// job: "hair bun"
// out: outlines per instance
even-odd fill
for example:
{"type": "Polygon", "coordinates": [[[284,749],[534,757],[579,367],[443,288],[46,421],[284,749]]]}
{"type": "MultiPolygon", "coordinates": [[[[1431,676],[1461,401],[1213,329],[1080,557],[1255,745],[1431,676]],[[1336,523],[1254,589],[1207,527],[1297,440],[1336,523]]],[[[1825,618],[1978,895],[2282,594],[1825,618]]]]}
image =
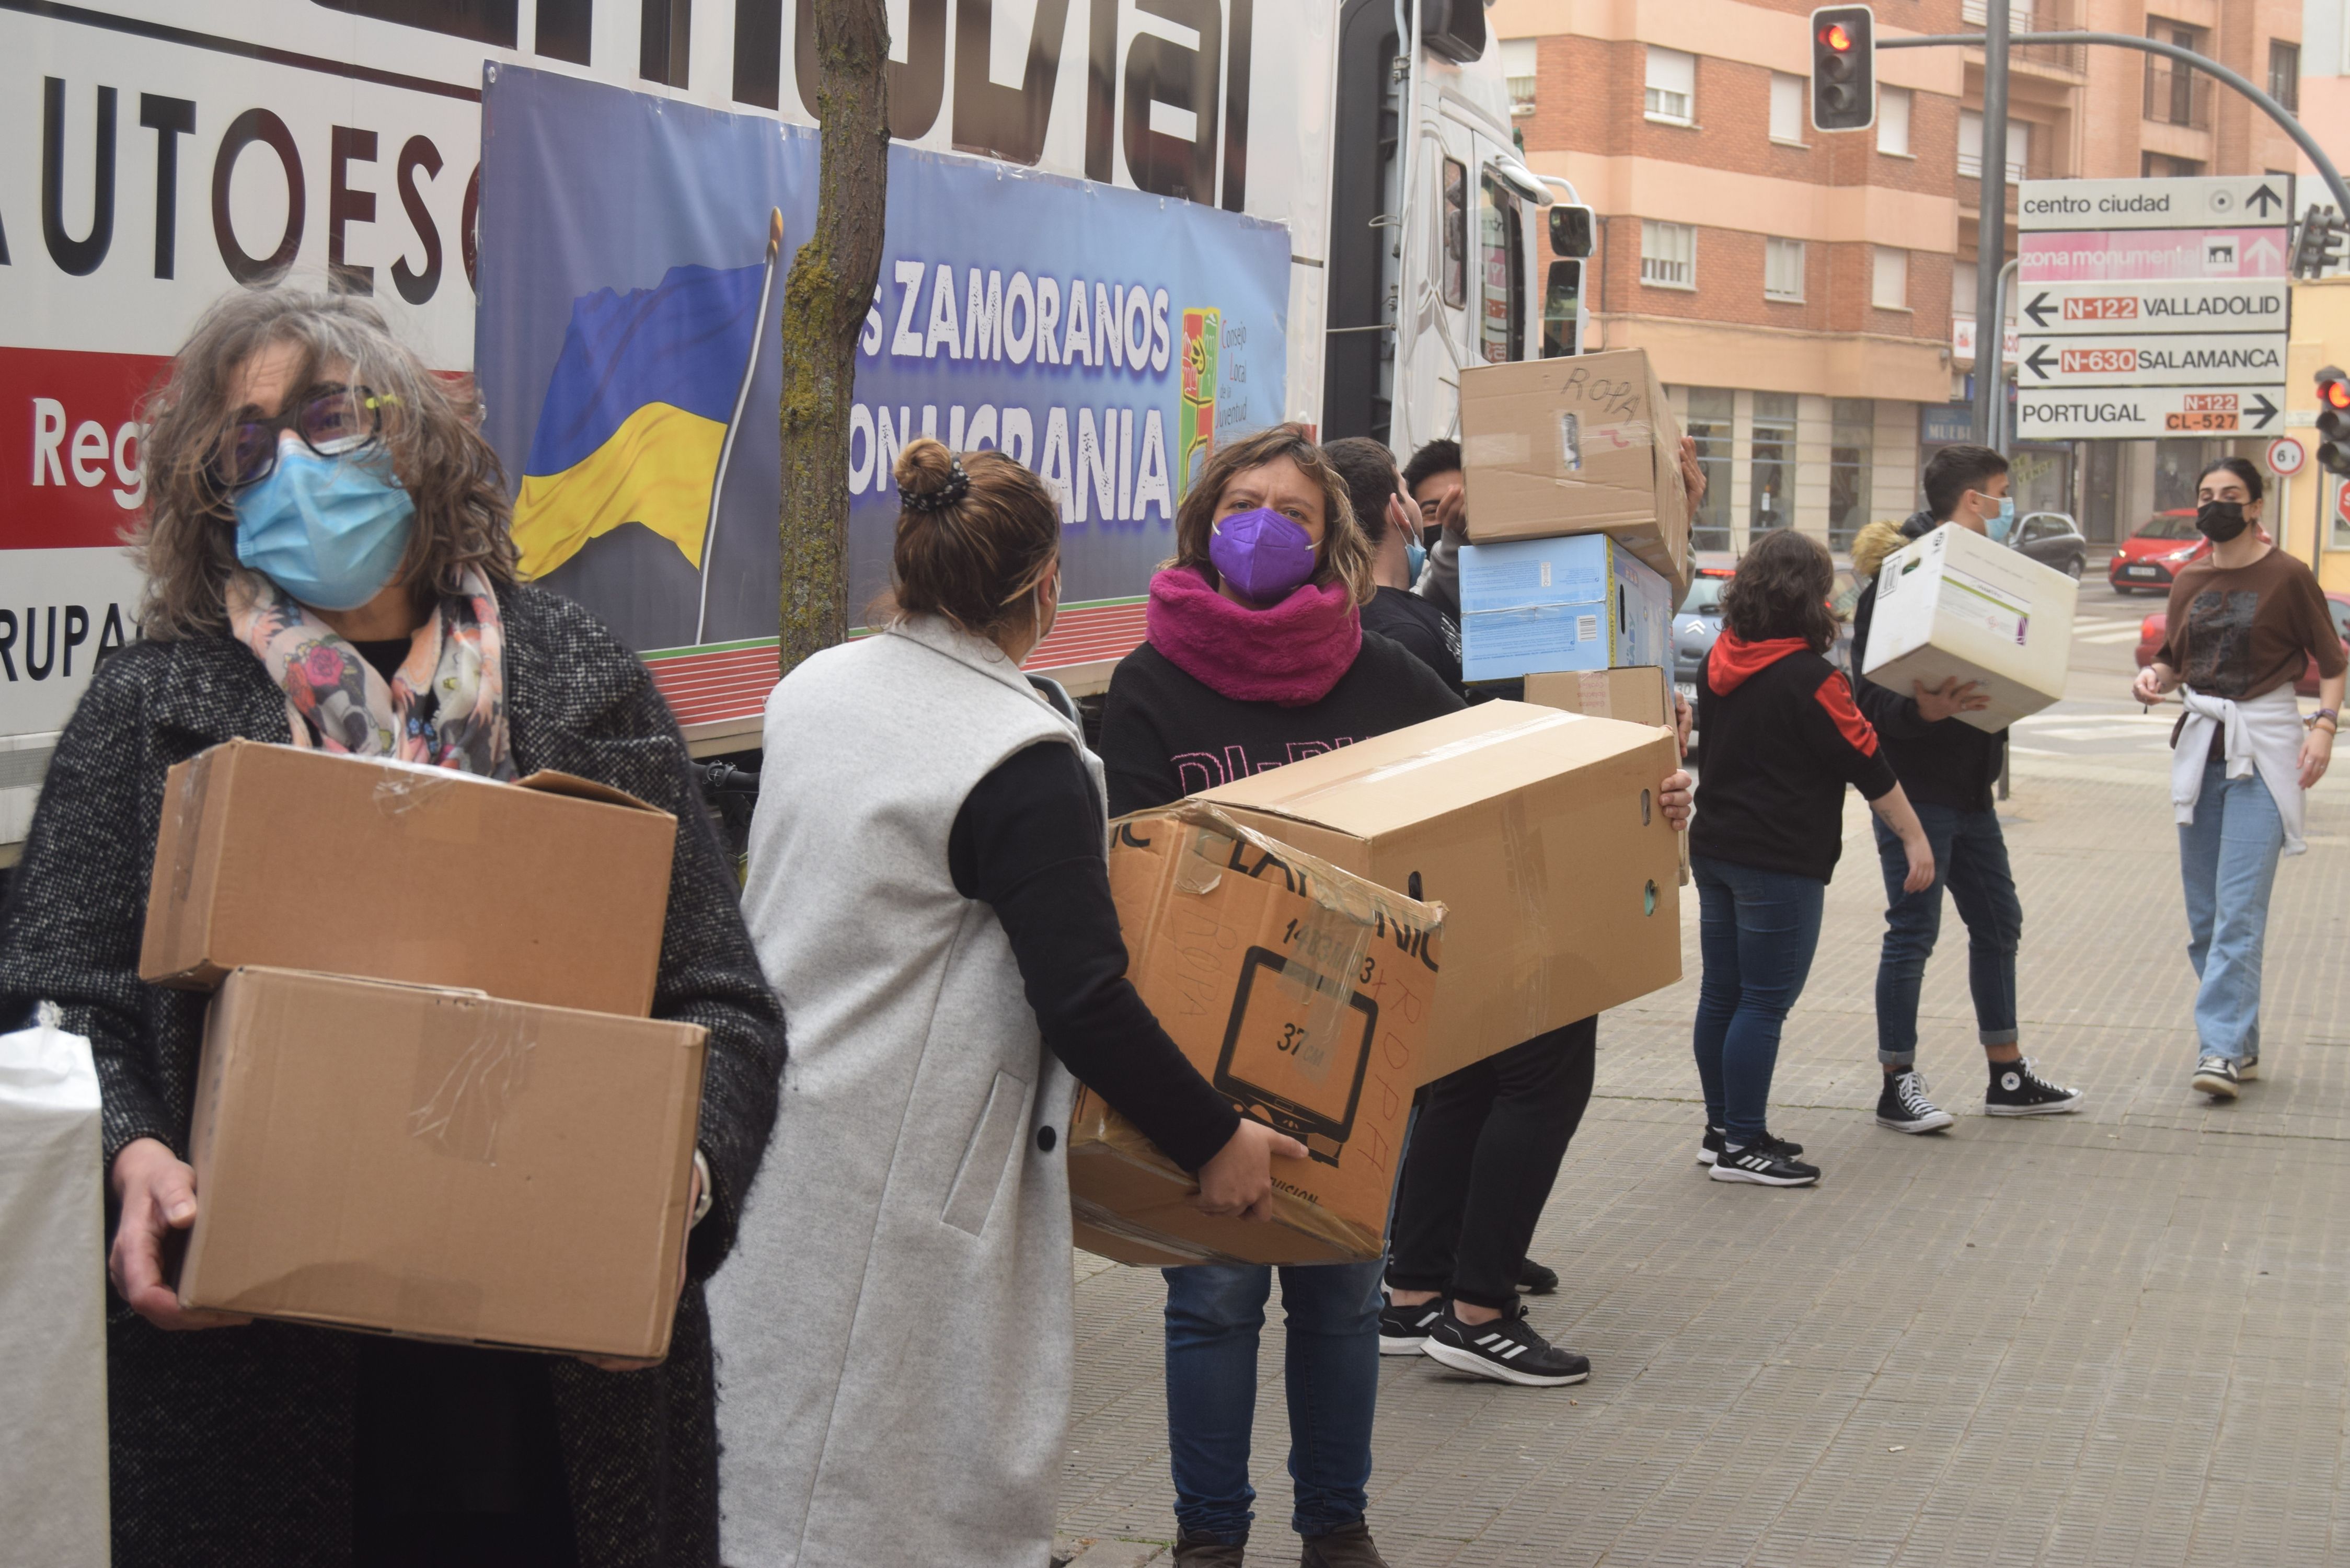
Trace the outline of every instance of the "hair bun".
{"type": "Polygon", "coordinates": [[[901,449],[892,467],[903,508],[918,512],[935,512],[958,503],[970,490],[970,478],[960,460],[934,437],[917,437],[901,449]]]}

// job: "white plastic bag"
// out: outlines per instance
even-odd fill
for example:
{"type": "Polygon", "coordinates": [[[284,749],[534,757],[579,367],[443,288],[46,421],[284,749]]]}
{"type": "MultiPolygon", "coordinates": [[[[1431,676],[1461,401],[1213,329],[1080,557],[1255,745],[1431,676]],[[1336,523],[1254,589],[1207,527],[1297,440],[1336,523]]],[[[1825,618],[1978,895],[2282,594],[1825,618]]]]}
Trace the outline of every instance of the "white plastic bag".
{"type": "Polygon", "coordinates": [[[45,1004],[36,1026],[0,1036],[0,1564],[43,1568],[104,1568],[109,1558],[100,1098],[88,1041],[55,1027],[55,1012],[45,1004]]]}

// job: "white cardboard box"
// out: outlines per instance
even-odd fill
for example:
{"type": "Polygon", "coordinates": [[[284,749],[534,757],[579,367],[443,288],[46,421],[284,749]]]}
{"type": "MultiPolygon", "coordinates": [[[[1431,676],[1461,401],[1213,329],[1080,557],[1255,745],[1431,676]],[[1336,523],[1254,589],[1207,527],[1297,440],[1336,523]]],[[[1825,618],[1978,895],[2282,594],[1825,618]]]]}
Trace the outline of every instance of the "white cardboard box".
{"type": "Polygon", "coordinates": [[[1991,698],[1989,708],[1958,716],[1979,730],[1994,733],[2060,700],[2064,694],[2077,591],[2074,579],[1969,529],[1948,523],[1887,558],[1879,570],[1865,673],[1869,680],[1908,697],[1915,681],[1935,688],[1951,677],[1981,683],[1991,698]]]}

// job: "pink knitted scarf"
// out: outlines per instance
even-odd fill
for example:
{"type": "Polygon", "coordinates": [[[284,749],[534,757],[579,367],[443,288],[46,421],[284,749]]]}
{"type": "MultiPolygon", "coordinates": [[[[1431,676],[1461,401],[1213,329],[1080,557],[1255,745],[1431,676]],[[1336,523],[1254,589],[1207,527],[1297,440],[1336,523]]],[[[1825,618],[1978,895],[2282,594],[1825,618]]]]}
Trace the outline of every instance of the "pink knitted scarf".
{"type": "Polygon", "coordinates": [[[1296,707],[1321,701],[1352,665],[1361,647],[1361,620],[1345,582],[1301,587],[1278,604],[1262,609],[1247,607],[1224,597],[1196,567],[1172,567],[1157,572],[1151,582],[1146,618],[1148,640],[1179,668],[1228,699],[1296,707]]]}

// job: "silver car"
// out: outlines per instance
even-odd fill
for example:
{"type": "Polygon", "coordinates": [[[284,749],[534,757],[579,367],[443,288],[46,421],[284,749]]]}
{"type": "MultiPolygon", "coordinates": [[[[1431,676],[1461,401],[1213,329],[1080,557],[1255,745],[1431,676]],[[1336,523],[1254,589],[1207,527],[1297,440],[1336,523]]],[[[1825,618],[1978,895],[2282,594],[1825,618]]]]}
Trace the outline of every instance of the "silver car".
{"type": "Polygon", "coordinates": [[[1691,584],[1687,598],[1672,618],[1676,683],[1692,694],[1709,652],[1721,628],[1721,596],[1729,580],[1726,576],[1698,576],[1691,584]]]}

